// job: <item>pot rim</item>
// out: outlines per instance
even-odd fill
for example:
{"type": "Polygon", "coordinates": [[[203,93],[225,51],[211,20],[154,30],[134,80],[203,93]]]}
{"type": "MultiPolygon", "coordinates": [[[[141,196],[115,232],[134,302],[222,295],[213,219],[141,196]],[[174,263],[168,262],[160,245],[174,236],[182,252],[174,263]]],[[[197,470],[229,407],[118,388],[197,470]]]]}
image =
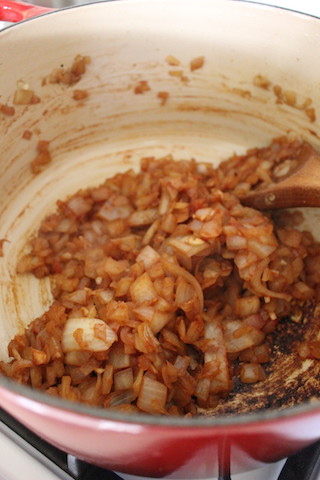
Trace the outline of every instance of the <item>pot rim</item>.
{"type": "MultiPolygon", "coordinates": [[[[110,3],[117,2],[127,2],[134,3],[132,2],[143,3],[147,0],[97,0],[92,2],[85,4],[72,5],[60,8],[52,8],[45,12],[37,13],[37,5],[35,5],[35,11],[34,16],[27,18],[22,20],[17,23],[11,23],[3,28],[0,33],[7,30],[30,21],[44,17],[61,12],[73,9],[84,8],[89,8],[95,5],[100,4],[110,3]]],[[[253,0],[222,0],[225,2],[243,4],[254,5],[260,7],[266,7],[272,10],[280,10],[290,14],[298,14],[304,17],[310,17],[316,19],[320,21],[320,17],[314,14],[302,12],[298,10],[292,8],[275,5],[270,4],[253,0]]],[[[175,1],[179,1],[183,4],[183,0],[172,0],[175,1]]],[[[18,5],[20,0],[17,0],[18,5]]]]}
{"type": "Polygon", "coordinates": [[[315,400],[303,404],[285,408],[281,410],[273,409],[266,409],[256,412],[243,414],[212,416],[201,415],[190,417],[160,416],[141,413],[133,413],[127,414],[120,411],[91,406],[81,403],[72,402],[58,397],[52,396],[46,393],[28,386],[20,384],[6,377],[0,375],[0,407],[1,405],[1,390],[3,389],[21,397],[19,403],[22,403],[24,399],[52,408],[102,421],[110,421],[118,423],[135,424],[152,427],[159,427],[202,428],[240,427],[242,426],[246,427],[258,423],[271,423],[277,421],[284,421],[296,417],[314,413],[320,414],[320,400],[315,400]]]}
{"type": "MultiPolygon", "coordinates": [[[[203,428],[210,429],[214,428],[248,426],[258,423],[269,423],[314,413],[320,414],[320,399],[281,409],[267,409],[256,412],[236,415],[209,416],[201,415],[192,417],[158,416],[132,413],[126,414],[120,411],[95,407],[80,403],[74,403],[59,397],[55,397],[25,385],[20,384],[0,374],[0,407],[1,405],[1,390],[9,391],[20,398],[20,404],[24,399],[56,409],[102,421],[112,421],[118,423],[136,424],[153,427],[203,428]]],[[[74,5],[45,12],[37,16],[23,20],[17,24],[11,24],[3,28],[0,34],[7,30],[37,19],[68,10],[82,8],[90,8],[99,4],[115,2],[120,0],[99,0],[88,4],[74,5]]],[[[223,0],[223,2],[233,2],[245,5],[252,5],[285,12],[286,15],[297,14],[307,18],[311,17],[317,19],[320,23],[320,17],[307,13],[303,13],[293,9],[258,2],[254,0],[223,0]]],[[[138,3],[143,3],[147,0],[121,0],[123,2],[138,3]]],[[[173,0],[183,3],[185,0],[173,0]]]]}

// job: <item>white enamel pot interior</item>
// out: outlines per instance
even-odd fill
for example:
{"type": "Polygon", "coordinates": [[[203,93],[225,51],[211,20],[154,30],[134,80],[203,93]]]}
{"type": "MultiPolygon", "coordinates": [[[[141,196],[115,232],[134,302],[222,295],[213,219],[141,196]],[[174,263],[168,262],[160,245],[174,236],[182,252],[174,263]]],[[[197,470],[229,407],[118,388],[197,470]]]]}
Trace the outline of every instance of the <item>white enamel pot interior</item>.
{"type": "MultiPolygon", "coordinates": [[[[100,184],[106,177],[138,166],[140,157],[172,153],[174,157],[218,162],[235,152],[243,154],[249,147],[266,145],[274,137],[291,133],[299,135],[320,150],[320,102],[319,91],[320,63],[318,59],[320,44],[320,20],[313,17],[252,3],[227,0],[122,0],[88,5],[55,12],[23,22],[0,33],[0,103],[11,105],[17,82],[25,81],[41,100],[39,104],[15,107],[15,116],[0,115],[0,237],[9,240],[4,245],[4,256],[0,258],[0,358],[7,359],[6,346],[11,339],[49,306],[52,299],[48,280],[38,280],[29,275],[16,275],[16,265],[27,240],[36,230],[45,214],[54,210],[56,200],[63,199],[80,188],[100,184]],[[70,66],[76,54],[91,56],[91,62],[85,74],[75,88],[42,82],[56,67],[70,66]],[[38,140],[49,140],[53,161],[38,175],[32,174],[30,165],[36,154],[38,140]],[[316,118],[311,118],[306,111],[277,101],[274,86],[296,93],[299,106],[310,97],[316,118]],[[90,96],[79,103],[72,99],[73,88],[88,90],[90,96]],[[190,71],[190,60],[203,55],[205,62],[201,69],[190,71]],[[256,75],[265,76],[271,84],[266,90],[254,84],[256,75]],[[151,89],[142,94],[133,92],[140,81],[147,81],[151,89]],[[171,66],[166,60],[169,54],[180,60],[180,66],[171,66]],[[170,95],[163,106],[157,94],[165,91],[170,95]],[[34,134],[29,141],[21,137],[26,129],[34,134]]],[[[256,459],[251,461],[235,453],[235,469],[252,468],[256,461],[276,460],[320,437],[320,405],[318,401],[295,408],[265,412],[259,416],[207,419],[174,419],[126,418],[57,400],[0,379],[0,405],[48,440],[65,449],[97,463],[135,473],[160,476],[164,462],[162,446],[147,460],[135,451],[136,459],[123,460],[128,451],[133,455],[132,443],[143,430],[154,433],[169,430],[175,441],[182,442],[180,432],[202,432],[201,448],[218,438],[237,438],[238,450],[255,425],[260,425],[256,431],[264,440],[269,434],[265,456],[257,448],[256,459]],[[103,445],[103,436],[114,430],[127,436],[122,449],[103,445]],[[278,452],[271,454],[271,440],[278,424],[288,433],[283,435],[278,452]],[[73,435],[59,435],[59,430],[68,427],[73,435]],[[88,441],[84,447],[85,436],[95,439],[94,446],[88,441]],[[146,468],[136,466],[138,461],[145,461],[146,468]]],[[[182,474],[186,478],[212,474],[217,462],[201,452],[202,467],[197,463],[182,474]]],[[[319,215],[318,209],[313,209],[307,222],[314,232],[319,215]]],[[[185,463],[184,453],[179,452],[179,466],[185,463]]],[[[168,468],[171,472],[179,468],[172,460],[168,468]]],[[[143,447],[148,444],[146,437],[141,440],[143,447]]],[[[194,456],[190,445],[188,456],[194,456]]]]}

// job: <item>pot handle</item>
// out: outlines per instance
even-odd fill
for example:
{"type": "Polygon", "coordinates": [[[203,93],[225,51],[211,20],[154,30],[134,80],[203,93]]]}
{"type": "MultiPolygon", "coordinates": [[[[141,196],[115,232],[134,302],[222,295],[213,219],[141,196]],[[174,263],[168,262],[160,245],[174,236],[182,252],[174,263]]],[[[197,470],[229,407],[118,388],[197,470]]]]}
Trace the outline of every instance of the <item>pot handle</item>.
{"type": "Polygon", "coordinates": [[[52,11],[53,9],[20,2],[13,1],[9,0],[0,0],[0,21],[13,22],[18,22],[30,18],[52,11]]]}

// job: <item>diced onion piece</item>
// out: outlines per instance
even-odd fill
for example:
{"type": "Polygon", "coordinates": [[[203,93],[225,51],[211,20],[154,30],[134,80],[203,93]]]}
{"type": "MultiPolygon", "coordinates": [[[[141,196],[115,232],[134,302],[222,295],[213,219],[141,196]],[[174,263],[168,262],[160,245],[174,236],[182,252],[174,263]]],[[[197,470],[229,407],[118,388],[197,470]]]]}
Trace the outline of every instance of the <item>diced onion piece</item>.
{"type": "Polygon", "coordinates": [[[144,266],[145,270],[149,268],[153,265],[160,259],[160,255],[151,246],[147,245],[141,250],[136,259],[137,262],[142,262],[144,266]]]}
{"type": "Polygon", "coordinates": [[[86,305],[87,303],[88,294],[87,290],[83,289],[79,289],[72,292],[64,297],[69,301],[77,304],[86,305]]]}
{"type": "Polygon", "coordinates": [[[250,296],[246,297],[236,299],[235,308],[235,314],[240,316],[242,317],[246,317],[255,314],[259,311],[260,307],[260,302],[259,297],[255,296],[250,296]]]}
{"type": "MultiPolygon", "coordinates": [[[[183,309],[184,310],[188,309],[187,308],[187,304],[193,300],[194,296],[194,290],[190,283],[185,280],[186,279],[179,277],[181,278],[178,278],[175,298],[175,302],[178,307],[183,309]]],[[[193,308],[193,305],[190,306],[193,308]]]]}
{"type": "Polygon", "coordinates": [[[161,331],[164,326],[172,320],[174,316],[172,312],[167,312],[155,311],[155,312],[152,318],[150,326],[153,333],[155,334],[161,331]]]}
{"type": "Polygon", "coordinates": [[[168,213],[169,208],[171,199],[169,194],[168,190],[164,188],[162,191],[162,192],[159,203],[158,211],[159,215],[164,215],[167,213],[168,213]]]}
{"type": "Polygon", "coordinates": [[[140,390],[144,375],[144,370],[141,368],[140,368],[137,373],[134,379],[133,386],[134,387],[132,387],[138,397],[138,395],[140,390]]]}
{"type": "Polygon", "coordinates": [[[197,210],[194,214],[193,217],[200,221],[201,222],[209,221],[210,220],[214,217],[215,213],[215,211],[214,209],[210,207],[205,207],[207,208],[202,208],[197,210]]]}
{"type": "Polygon", "coordinates": [[[241,382],[246,383],[255,383],[259,381],[265,380],[266,376],[262,367],[258,364],[251,363],[247,363],[242,365],[240,372],[240,378],[241,382]]]}
{"type": "Polygon", "coordinates": [[[110,393],[112,388],[113,382],[113,366],[111,365],[106,365],[104,371],[102,375],[101,384],[101,394],[106,395],[110,393]]]}
{"type": "Polygon", "coordinates": [[[303,282],[298,282],[293,285],[292,293],[293,297],[297,298],[297,299],[306,301],[307,300],[311,298],[314,294],[315,293],[313,289],[303,282]]]}
{"type": "Polygon", "coordinates": [[[139,304],[146,302],[153,302],[158,298],[157,293],[151,280],[149,275],[146,272],[141,275],[131,284],[130,289],[130,293],[133,301],[139,304]]]}
{"type": "Polygon", "coordinates": [[[202,68],[204,64],[205,58],[202,56],[194,58],[190,62],[190,70],[193,71],[202,68]]]}
{"type": "Polygon", "coordinates": [[[181,276],[182,277],[194,287],[195,293],[199,300],[201,310],[202,308],[203,310],[204,302],[203,292],[199,283],[193,275],[183,268],[176,264],[166,260],[162,259],[163,267],[164,265],[165,270],[178,278],[181,276]]]}
{"type": "Polygon", "coordinates": [[[265,338],[265,334],[261,331],[249,325],[244,324],[240,321],[236,321],[225,322],[225,334],[224,341],[225,339],[226,348],[228,353],[236,353],[246,349],[253,346],[261,344],[265,338]]]}
{"type": "Polygon", "coordinates": [[[200,238],[192,235],[188,235],[186,236],[174,237],[169,239],[167,243],[177,251],[186,255],[189,257],[196,255],[198,255],[208,249],[209,244],[200,238]]]}
{"type": "Polygon", "coordinates": [[[272,254],[276,249],[277,246],[276,243],[270,244],[264,244],[261,240],[261,238],[252,238],[248,240],[248,249],[257,255],[257,256],[261,258],[265,258],[272,254]]]}
{"type": "Polygon", "coordinates": [[[245,237],[238,235],[234,235],[229,237],[227,235],[226,240],[226,245],[229,250],[237,250],[246,249],[247,247],[247,240],[245,237]]]}
{"type": "Polygon", "coordinates": [[[84,99],[88,97],[89,96],[89,92],[87,90],[83,90],[77,89],[73,91],[73,95],[72,96],[74,100],[79,101],[84,99]]]}
{"type": "Polygon", "coordinates": [[[258,260],[257,256],[253,252],[249,252],[244,250],[240,250],[236,255],[234,259],[234,261],[239,270],[242,271],[255,264],[258,260]]]}
{"type": "Polygon", "coordinates": [[[124,390],[129,389],[133,387],[133,372],[131,367],[118,371],[114,374],[114,389],[117,390],[124,390]]]}
{"type": "Polygon", "coordinates": [[[13,102],[16,105],[28,105],[32,103],[34,93],[31,89],[17,88],[15,92],[13,102]]]}
{"type": "Polygon", "coordinates": [[[151,322],[155,312],[155,308],[153,306],[147,305],[140,305],[142,306],[136,307],[133,311],[133,312],[138,319],[142,321],[146,321],[150,323],[151,322]]]}
{"type": "Polygon", "coordinates": [[[197,382],[195,393],[195,396],[199,399],[204,400],[202,401],[207,401],[208,398],[210,393],[210,388],[211,382],[209,378],[200,378],[197,382]]]}
{"type": "Polygon", "coordinates": [[[139,409],[145,412],[153,414],[158,414],[165,413],[165,406],[167,398],[167,387],[163,384],[145,375],[143,378],[139,394],[137,401],[137,405],[139,409]]]}
{"type": "Polygon", "coordinates": [[[91,208],[91,204],[90,200],[88,200],[79,195],[75,195],[69,200],[67,204],[69,209],[77,216],[81,216],[87,213],[91,208]]]}
{"type": "Polygon", "coordinates": [[[298,248],[301,243],[302,239],[302,232],[299,231],[295,229],[285,230],[278,229],[278,233],[281,240],[284,244],[294,248],[298,248]]]}
{"type": "Polygon", "coordinates": [[[100,209],[97,214],[98,217],[104,220],[111,221],[119,219],[123,219],[128,218],[130,214],[132,209],[129,205],[119,206],[115,206],[113,205],[108,201],[104,203],[104,204],[100,209]]]}
{"type": "Polygon", "coordinates": [[[208,221],[203,223],[199,233],[200,236],[206,239],[213,239],[221,235],[222,231],[222,223],[220,215],[219,215],[208,221]]]}
{"type": "Polygon", "coordinates": [[[160,220],[158,219],[151,224],[144,236],[142,240],[142,245],[147,245],[149,244],[156,233],[158,229],[160,224],[160,220]]]}
{"type": "Polygon", "coordinates": [[[62,336],[62,348],[64,352],[79,351],[85,350],[95,352],[107,351],[117,339],[117,335],[115,333],[106,323],[99,319],[95,318],[69,318],[66,322],[62,336]]]}
{"type": "Polygon", "coordinates": [[[126,368],[130,366],[131,358],[129,354],[125,353],[123,348],[120,344],[115,344],[111,349],[109,355],[109,363],[112,365],[115,370],[118,369],[126,368]]]}
{"type": "Polygon", "coordinates": [[[175,57],[172,55],[168,55],[165,60],[166,60],[167,63],[172,66],[179,66],[180,64],[180,60],[179,60],[175,57]]]}
{"type": "Polygon", "coordinates": [[[213,362],[217,365],[216,374],[210,378],[210,393],[217,393],[230,390],[230,380],[229,367],[221,323],[219,316],[210,316],[210,310],[209,315],[205,317],[207,321],[205,328],[205,338],[208,339],[208,347],[204,357],[205,365],[213,362]]]}
{"type": "Polygon", "coordinates": [[[110,289],[106,289],[104,290],[96,290],[95,293],[97,297],[101,303],[106,304],[111,300],[112,300],[114,296],[114,292],[110,289]]]}
{"type": "Polygon", "coordinates": [[[135,335],[135,345],[136,349],[145,353],[153,352],[159,350],[160,345],[158,340],[153,333],[149,325],[145,322],[140,324],[135,335]]]}
{"type": "Polygon", "coordinates": [[[141,226],[148,225],[152,223],[157,220],[158,214],[158,213],[157,209],[145,209],[147,210],[137,211],[133,212],[130,216],[128,220],[129,225],[132,226],[141,226]]]}
{"type": "Polygon", "coordinates": [[[91,355],[91,352],[85,351],[72,351],[65,353],[64,359],[66,364],[76,366],[81,366],[87,363],[91,355]]]}
{"type": "Polygon", "coordinates": [[[133,389],[130,389],[126,390],[121,390],[115,391],[109,394],[106,398],[104,402],[104,407],[109,408],[119,407],[120,405],[129,404],[136,399],[136,394],[133,389]]]}
{"type": "MultiPolygon", "coordinates": [[[[14,107],[3,104],[0,104],[0,112],[4,114],[5,115],[12,116],[15,114],[15,110],[14,107]]],[[[23,133],[23,136],[22,136],[24,139],[28,139],[28,134],[26,134],[27,130],[23,133]]],[[[30,136],[29,138],[31,138],[30,136]]]]}
{"type": "Polygon", "coordinates": [[[46,353],[46,352],[36,349],[32,348],[31,350],[32,352],[32,359],[35,365],[42,365],[47,363],[48,361],[48,357],[46,353]]]}
{"type": "Polygon", "coordinates": [[[105,271],[111,278],[116,277],[126,271],[128,267],[128,262],[125,260],[115,260],[111,257],[108,257],[104,263],[104,269],[105,271]]]}
{"type": "Polygon", "coordinates": [[[267,343],[263,343],[265,344],[260,345],[247,349],[242,352],[241,353],[239,357],[240,361],[244,362],[259,363],[266,363],[270,361],[270,349],[267,343]]]}

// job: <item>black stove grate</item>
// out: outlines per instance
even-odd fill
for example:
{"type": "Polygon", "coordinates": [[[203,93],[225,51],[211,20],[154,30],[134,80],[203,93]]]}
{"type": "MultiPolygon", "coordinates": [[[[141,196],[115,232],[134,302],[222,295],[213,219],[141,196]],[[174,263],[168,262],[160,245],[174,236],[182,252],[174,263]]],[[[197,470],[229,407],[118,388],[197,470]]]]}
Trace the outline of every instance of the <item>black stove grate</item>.
{"type": "MultiPolygon", "coordinates": [[[[115,473],[90,464],[80,460],[62,451],[43,440],[35,434],[22,425],[0,407],[0,431],[6,435],[22,448],[52,471],[62,480],[121,480],[121,477],[115,473]]],[[[287,460],[277,480],[318,480],[320,472],[320,441],[319,441],[287,459],[287,460]]],[[[219,476],[219,480],[232,480],[229,472],[219,476]]]]}

